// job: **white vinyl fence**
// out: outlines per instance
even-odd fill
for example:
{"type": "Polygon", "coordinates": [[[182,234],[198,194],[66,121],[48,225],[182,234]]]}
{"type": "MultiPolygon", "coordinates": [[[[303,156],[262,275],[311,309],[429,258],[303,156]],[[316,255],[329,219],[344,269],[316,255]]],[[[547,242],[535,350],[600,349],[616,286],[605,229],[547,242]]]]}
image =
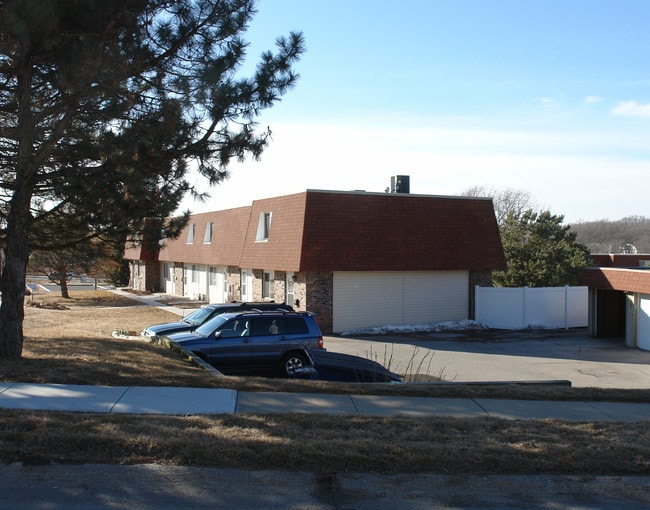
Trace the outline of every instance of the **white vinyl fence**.
{"type": "Polygon", "coordinates": [[[477,286],[475,296],[475,320],[488,327],[503,329],[522,329],[528,327],[561,328],[586,327],[588,323],[588,287],[582,287],[514,288],[504,288],[482,287],[477,286]]]}

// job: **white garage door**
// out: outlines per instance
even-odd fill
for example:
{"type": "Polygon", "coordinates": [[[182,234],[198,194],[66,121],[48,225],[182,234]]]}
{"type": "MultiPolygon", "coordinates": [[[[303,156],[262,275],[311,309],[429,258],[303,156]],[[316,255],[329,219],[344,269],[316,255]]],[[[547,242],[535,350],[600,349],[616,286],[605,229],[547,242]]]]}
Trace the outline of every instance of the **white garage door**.
{"type": "Polygon", "coordinates": [[[650,295],[642,295],[640,297],[640,302],[638,318],[637,337],[637,344],[640,349],[650,350],[650,295]]]}
{"type": "Polygon", "coordinates": [[[436,271],[431,272],[334,272],[333,327],[334,332],[339,332],[379,326],[428,324],[437,322],[455,320],[464,320],[468,318],[468,299],[469,275],[467,271],[436,271]]]}

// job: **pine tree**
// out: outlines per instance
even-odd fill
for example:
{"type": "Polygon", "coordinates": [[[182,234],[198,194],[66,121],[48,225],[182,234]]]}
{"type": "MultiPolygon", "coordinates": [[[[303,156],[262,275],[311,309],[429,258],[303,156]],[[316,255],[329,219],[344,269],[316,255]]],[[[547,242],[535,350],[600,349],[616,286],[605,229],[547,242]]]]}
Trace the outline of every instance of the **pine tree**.
{"type": "Polygon", "coordinates": [[[510,212],[501,228],[501,237],[507,264],[506,271],[496,271],[493,275],[494,285],[506,287],[548,287],[578,284],[584,268],[590,264],[590,254],[587,248],[576,241],[576,234],[569,231],[570,227],[562,224],[565,217],[553,215],[548,211],[537,213],[529,209],[519,214],[510,212]]]}
{"type": "MultiPolygon", "coordinates": [[[[37,245],[55,246],[60,241],[48,231],[47,224],[66,222],[93,236],[138,235],[147,218],[170,217],[186,193],[197,193],[185,178],[191,164],[214,185],[225,179],[231,159],[259,158],[268,142],[268,132],[257,130],[256,120],[264,109],[271,107],[294,85],[298,77],[292,68],[304,50],[300,32],[276,40],[277,52],[265,52],[251,78],[237,75],[247,46],[241,36],[255,13],[253,0],[10,0],[0,3],[0,221],[3,226],[4,268],[0,282],[0,357],[20,357],[22,350],[26,266],[32,249],[37,245]]],[[[183,223],[166,225],[169,236],[183,223]]]]}

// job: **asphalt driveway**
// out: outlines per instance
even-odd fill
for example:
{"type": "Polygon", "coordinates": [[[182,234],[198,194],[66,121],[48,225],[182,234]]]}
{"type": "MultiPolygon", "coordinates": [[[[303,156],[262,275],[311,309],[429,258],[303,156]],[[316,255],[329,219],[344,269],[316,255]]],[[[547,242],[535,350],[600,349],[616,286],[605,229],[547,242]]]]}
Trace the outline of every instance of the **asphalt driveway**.
{"type": "Polygon", "coordinates": [[[441,376],[443,380],[459,382],[570,380],[573,387],[588,387],[642,389],[650,387],[650,351],[627,348],[622,338],[599,339],[589,337],[585,329],[573,330],[533,331],[505,331],[485,330],[364,336],[344,337],[327,336],[323,344],[327,350],[364,357],[378,362],[397,374],[418,374],[418,380],[441,376]]]}

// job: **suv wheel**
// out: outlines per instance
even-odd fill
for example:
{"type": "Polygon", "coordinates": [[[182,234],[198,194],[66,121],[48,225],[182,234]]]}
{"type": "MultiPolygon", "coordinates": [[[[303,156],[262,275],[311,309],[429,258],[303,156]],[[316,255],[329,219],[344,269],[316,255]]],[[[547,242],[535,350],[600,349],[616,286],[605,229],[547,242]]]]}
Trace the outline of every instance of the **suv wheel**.
{"type": "Polygon", "coordinates": [[[290,376],[292,370],[299,368],[308,366],[307,358],[304,354],[296,351],[290,352],[284,355],[282,359],[281,366],[282,373],[286,376],[290,376]]]}

